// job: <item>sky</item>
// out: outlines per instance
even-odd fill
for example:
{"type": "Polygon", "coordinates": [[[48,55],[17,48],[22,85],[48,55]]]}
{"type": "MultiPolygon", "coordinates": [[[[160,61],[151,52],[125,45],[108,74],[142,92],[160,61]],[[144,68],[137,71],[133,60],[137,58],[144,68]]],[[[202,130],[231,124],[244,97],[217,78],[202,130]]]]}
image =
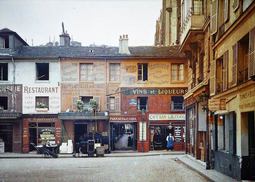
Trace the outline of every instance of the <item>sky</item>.
{"type": "Polygon", "coordinates": [[[162,4],[162,0],[0,0],[0,29],[4,28],[8,28],[18,33],[30,45],[36,46],[45,44],[50,41],[59,41],[59,36],[62,32],[62,28],[61,23],[64,22],[65,28],[73,40],[81,42],[83,46],[87,46],[91,44],[101,45],[118,46],[119,42],[119,35],[128,34],[130,46],[149,46],[154,44],[154,38],[156,21],[160,15],[160,11],[162,4]]]}

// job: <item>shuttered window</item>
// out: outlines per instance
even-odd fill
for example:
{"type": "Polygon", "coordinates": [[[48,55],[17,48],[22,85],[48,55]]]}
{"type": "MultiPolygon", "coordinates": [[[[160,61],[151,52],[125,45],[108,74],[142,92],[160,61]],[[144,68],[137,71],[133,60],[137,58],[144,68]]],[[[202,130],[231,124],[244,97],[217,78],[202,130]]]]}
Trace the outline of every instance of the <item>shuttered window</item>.
{"type": "Polygon", "coordinates": [[[211,34],[215,34],[217,31],[217,14],[218,4],[218,0],[212,0],[211,5],[211,22],[210,26],[211,30],[211,34]]]}
{"type": "Polygon", "coordinates": [[[231,86],[235,86],[237,83],[237,67],[238,51],[238,44],[236,44],[232,47],[233,51],[233,57],[232,72],[232,77],[231,86]]]}
{"type": "Polygon", "coordinates": [[[229,0],[224,0],[224,22],[228,21],[229,17],[229,0]]]}
{"type": "Polygon", "coordinates": [[[239,0],[233,0],[232,6],[234,11],[238,9],[239,5],[239,0]]]}
{"type": "Polygon", "coordinates": [[[248,66],[248,78],[250,78],[250,77],[255,75],[255,28],[253,28],[249,34],[249,51],[248,66]]]}
{"type": "Polygon", "coordinates": [[[210,67],[210,93],[211,97],[213,95],[215,95],[215,89],[216,91],[215,86],[216,85],[215,82],[216,81],[215,78],[216,74],[215,69],[215,62],[217,61],[213,60],[212,61],[210,67]]]}
{"type": "Polygon", "coordinates": [[[80,80],[83,81],[93,81],[93,64],[89,63],[83,63],[81,64],[80,65],[80,80]]]}
{"type": "Polygon", "coordinates": [[[223,76],[222,74],[223,78],[223,91],[227,90],[228,86],[228,56],[229,58],[228,53],[229,55],[228,51],[224,53],[223,58],[223,65],[222,72],[223,76]]]}

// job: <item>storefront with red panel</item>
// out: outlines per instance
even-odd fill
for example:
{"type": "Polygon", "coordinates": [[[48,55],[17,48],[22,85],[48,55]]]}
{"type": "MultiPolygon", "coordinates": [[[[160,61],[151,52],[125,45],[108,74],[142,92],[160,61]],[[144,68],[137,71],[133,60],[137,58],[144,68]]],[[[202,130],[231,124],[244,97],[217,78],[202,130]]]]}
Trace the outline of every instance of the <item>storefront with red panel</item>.
{"type": "Polygon", "coordinates": [[[150,146],[150,150],[165,150],[166,148],[167,143],[166,139],[169,134],[170,132],[174,138],[174,146],[173,150],[176,151],[184,151],[185,149],[185,114],[149,114],[149,134],[150,146]]]}
{"type": "Polygon", "coordinates": [[[22,134],[23,142],[23,152],[26,153],[35,150],[32,145],[29,144],[34,143],[35,145],[39,145],[44,144],[48,141],[55,141],[56,145],[61,143],[61,123],[59,119],[58,120],[58,115],[54,114],[36,114],[34,115],[23,115],[23,136],[22,134]]]}

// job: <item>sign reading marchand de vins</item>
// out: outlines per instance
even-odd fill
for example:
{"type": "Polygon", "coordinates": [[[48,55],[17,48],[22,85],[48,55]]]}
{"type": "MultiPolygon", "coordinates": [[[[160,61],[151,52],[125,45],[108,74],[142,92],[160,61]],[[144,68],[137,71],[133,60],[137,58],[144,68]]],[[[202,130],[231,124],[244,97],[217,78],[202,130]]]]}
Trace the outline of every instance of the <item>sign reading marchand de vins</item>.
{"type": "Polygon", "coordinates": [[[130,89],[126,88],[122,88],[122,93],[125,95],[185,95],[183,94],[187,93],[187,88],[134,88],[130,89]]]}

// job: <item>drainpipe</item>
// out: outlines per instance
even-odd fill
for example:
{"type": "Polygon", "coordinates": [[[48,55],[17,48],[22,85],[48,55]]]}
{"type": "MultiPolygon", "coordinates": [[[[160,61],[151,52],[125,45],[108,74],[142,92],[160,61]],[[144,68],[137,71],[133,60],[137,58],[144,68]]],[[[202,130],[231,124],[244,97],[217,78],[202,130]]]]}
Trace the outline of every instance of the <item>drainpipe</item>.
{"type": "Polygon", "coordinates": [[[16,71],[16,67],[14,58],[12,56],[11,60],[12,58],[13,70],[13,79],[12,83],[13,87],[12,92],[12,107],[11,111],[14,112],[16,111],[16,104],[15,101],[16,103],[16,99],[15,96],[16,98],[15,91],[15,83],[16,75],[15,77],[16,71]]]}

